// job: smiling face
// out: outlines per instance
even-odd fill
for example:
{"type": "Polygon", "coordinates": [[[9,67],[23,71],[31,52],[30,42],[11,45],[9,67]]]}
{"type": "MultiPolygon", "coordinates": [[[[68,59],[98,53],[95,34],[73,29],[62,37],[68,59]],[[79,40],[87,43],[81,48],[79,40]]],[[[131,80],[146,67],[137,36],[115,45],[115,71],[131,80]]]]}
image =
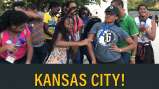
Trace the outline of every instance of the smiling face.
{"type": "Polygon", "coordinates": [[[52,7],[51,12],[55,15],[59,14],[60,8],[61,7],[52,7]]]}
{"type": "Polygon", "coordinates": [[[143,17],[147,16],[148,12],[147,8],[144,6],[140,6],[139,9],[138,14],[139,12],[139,15],[143,17]]]}
{"type": "Polygon", "coordinates": [[[105,19],[107,20],[105,21],[109,23],[110,22],[115,22],[116,19],[117,21],[118,17],[116,16],[117,15],[111,12],[106,12],[105,19]]]}
{"type": "Polygon", "coordinates": [[[73,28],[74,24],[73,26],[73,20],[70,18],[66,18],[68,19],[65,19],[64,23],[64,27],[67,28],[67,32],[68,30],[71,34],[73,32],[73,28]]]}

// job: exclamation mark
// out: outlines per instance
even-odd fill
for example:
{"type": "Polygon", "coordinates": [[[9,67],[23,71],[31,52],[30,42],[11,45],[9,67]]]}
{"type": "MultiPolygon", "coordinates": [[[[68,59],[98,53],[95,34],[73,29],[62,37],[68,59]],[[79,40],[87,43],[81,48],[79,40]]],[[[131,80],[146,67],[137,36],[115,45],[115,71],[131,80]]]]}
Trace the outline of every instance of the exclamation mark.
{"type": "Polygon", "coordinates": [[[123,81],[122,86],[124,86],[124,74],[122,74],[122,83],[123,81]]]}

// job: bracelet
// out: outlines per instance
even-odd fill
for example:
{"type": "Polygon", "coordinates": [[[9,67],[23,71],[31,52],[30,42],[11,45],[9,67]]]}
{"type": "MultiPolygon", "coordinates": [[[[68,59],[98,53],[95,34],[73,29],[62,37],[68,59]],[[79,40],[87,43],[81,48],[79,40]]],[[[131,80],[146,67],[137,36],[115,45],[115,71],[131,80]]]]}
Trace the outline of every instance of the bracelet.
{"type": "Polygon", "coordinates": [[[131,58],[137,57],[135,56],[131,56],[131,58]]]}
{"type": "Polygon", "coordinates": [[[133,53],[131,53],[135,55],[137,54],[133,53]]]}
{"type": "Polygon", "coordinates": [[[131,58],[131,59],[129,60],[134,61],[136,60],[131,58]]]}

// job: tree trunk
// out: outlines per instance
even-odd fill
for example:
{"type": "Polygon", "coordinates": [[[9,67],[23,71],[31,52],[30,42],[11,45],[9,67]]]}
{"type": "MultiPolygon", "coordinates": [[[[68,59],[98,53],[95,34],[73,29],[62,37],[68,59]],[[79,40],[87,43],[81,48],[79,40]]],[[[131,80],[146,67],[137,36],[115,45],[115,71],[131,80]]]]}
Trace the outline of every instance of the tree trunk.
{"type": "Polygon", "coordinates": [[[37,10],[40,11],[41,11],[42,4],[42,0],[37,0],[37,10]]]}

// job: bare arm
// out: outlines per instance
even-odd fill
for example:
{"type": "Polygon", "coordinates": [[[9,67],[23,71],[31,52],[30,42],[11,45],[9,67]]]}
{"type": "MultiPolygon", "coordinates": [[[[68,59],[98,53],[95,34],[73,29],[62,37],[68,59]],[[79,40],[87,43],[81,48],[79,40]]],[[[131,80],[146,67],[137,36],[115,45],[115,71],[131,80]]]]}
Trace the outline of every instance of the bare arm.
{"type": "Polygon", "coordinates": [[[57,47],[65,47],[76,46],[80,46],[87,45],[89,41],[90,42],[93,40],[89,39],[86,39],[80,42],[72,42],[62,41],[62,37],[63,38],[61,33],[59,33],[55,43],[56,48],[57,47]]]}
{"type": "Polygon", "coordinates": [[[152,24],[151,31],[153,32],[150,33],[147,29],[146,32],[148,35],[149,33],[148,38],[153,41],[154,41],[156,37],[156,24],[154,20],[152,20],[152,24]]]}
{"type": "Polygon", "coordinates": [[[134,49],[136,49],[136,45],[135,42],[130,38],[132,37],[128,37],[128,38],[123,41],[126,41],[128,44],[128,46],[121,48],[122,51],[120,52],[124,52],[134,49]]]}
{"type": "Polygon", "coordinates": [[[124,52],[129,51],[135,48],[136,46],[134,42],[131,38],[132,37],[128,37],[128,38],[123,41],[126,41],[128,44],[128,46],[121,48],[121,51],[119,49],[114,42],[113,44],[112,42],[112,46],[111,44],[109,49],[112,51],[121,52],[124,52]]]}
{"type": "Polygon", "coordinates": [[[21,11],[25,13],[30,19],[35,19],[42,20],[43,19],[40,14],[28,11],[22,10],[21,8],[17,7],[15,7],[16,12],[17,11],[21,11]]]}
{"type": "Polygon", "coordinates": [[[14,43],[3,46],[1,44],[1,38],[0,40],[0,54],[1,54],[8,50],[12,52],[16,52],[17,50],[18,49],[14,47],[19,45],[14,44],[14,43]]]}
{"type": "MultiPolygon", "coordinates": [[[[135,36],[132,36],[132,38],[135,44],[136,44],[134,49],[131,51],[132,55],[131,56],[135,56],[136,53],[138,40],[137,39],[137,35],[133,35],[135,36]]],[[[130,64],[135,64],[135,58],[136,57],[133,57],[134,60],[131,60],[130,64]]]]}
{"type": "MultiPolygon", "coordinates": [[[[96,61],[96,59],[93,51],[92,44],[90,41],[87,46],[88,51],[92,59],[92,64],[97,64],[96,61]]],[[[88,38],[91,39],[93,39],[95,36],[95,34],[91,34],[93,33],[89,34],[88,38]]]]}
{"type": "Polygon", "coordinates": [[[44,29],[44,32],[51,37],[54,35],[48,31],[48,23],[45,23],[44,21],[44,27],[43,25],[44,29]]]}
{"type": "Polygon", "coordinates": [[[31,62],[33,55],[33,50],[34,52],[32,44],[31,35],[27,37],[26,36],[27,44],[27,57],[26,64],[32,63],[31,62]]]}

